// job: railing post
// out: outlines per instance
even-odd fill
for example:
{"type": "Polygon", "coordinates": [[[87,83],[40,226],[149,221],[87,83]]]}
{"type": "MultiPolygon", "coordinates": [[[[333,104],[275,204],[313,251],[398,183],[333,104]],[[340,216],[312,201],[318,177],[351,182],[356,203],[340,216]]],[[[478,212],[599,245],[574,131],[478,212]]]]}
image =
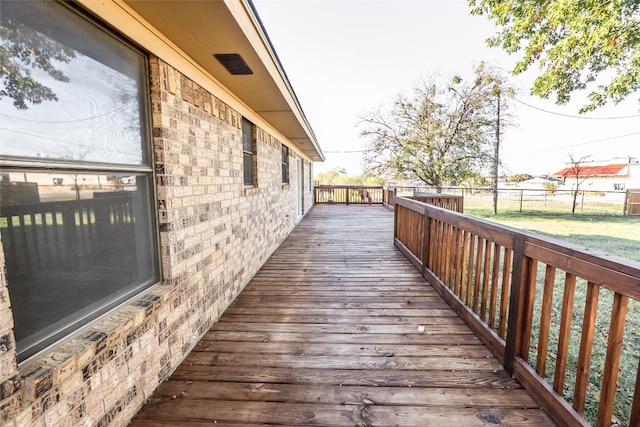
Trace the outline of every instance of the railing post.
{"type": "Polygon", "coordinates": [[[398,237],[398,209],[396,208],[394,208],[394,244],[395,246],[395,241],[398,237]]]}
{"type": "Polygon", "coordinates": [[[524,238],[519,235],[513,236],[513,266],[511,278],[511,284],[509,305],[507,334],[505,342],[505,349],[503,365],[508,375],[512,376],[514,372],[514,364],[515,358],[518,354],[521,338],[521,324],[523,304],[525,297],[525,293],[523,289],[524,277],[528,276],[527,275],[524,252],[524,238]]]}

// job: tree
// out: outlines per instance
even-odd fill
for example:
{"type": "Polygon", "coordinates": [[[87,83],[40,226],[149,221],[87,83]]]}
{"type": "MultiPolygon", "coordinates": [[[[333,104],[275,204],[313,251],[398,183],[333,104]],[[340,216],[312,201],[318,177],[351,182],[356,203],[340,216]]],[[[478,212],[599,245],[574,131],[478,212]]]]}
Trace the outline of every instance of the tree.
{"type": "Polygon", "coordinates": [[[337,167],[325,172],[320,172],[315,175],[315,180],[322,185],[354,185],[377,186],[383,185],[384,181],[382,178],[372,176],[365,174],[361,176],[352,176],[348,175],[345,169],[341,167],[337,167]]]}
{"type": "Polygon", "coordinates": [[[445,80],[433,76],[427,81],[422,81],[415,86],[410,96],[399,95],[388,112],[379,110],[363,118],[361,135],[368,139],[368,151],[365,157],[365,167],[368,172],[391,179],[418,180],[441,191],[444,186],[454,182],[462,182],[479,173],[491,164],[493,157],[492,137],[495,130],[496,103],[495,86],[501,80],[483,63],[474,70],[474,76],[467,81],[458,76],[445,80]]]}
{"type": "Polygon", "coordinates": [[[586,173],[586,169],[585,164],[590,156],[585,156],[577,157],[570,153],[569,156],[570,161],[568,170],[564,173],[565,177],[568,176],[575,178],[575,186],[572,191],[573,200],[572,201],[572,207],[571,214],[574,215],[577,203],[577,198],[579,191],[580,186],[591,176],[586,173]]]}
{"type": "Polygon", "coordinates": [[[341,177],[346,177],[347,173],[345,169],[341,167],[337,167],[330,170],[326,172],[321,172],[316,174],[315,179],[317,181],[321,184],[328,185],[333,185],[337,184],[341,177]]]}
{"type": "Polygon", "coordinates": [[[532,0],[511,1],[499,0],[468,0],[472,14],[485,15],[503,29],[497,35],[487,40],[489,46],[494,47],[498,46],[510,54],[523,50],[523,55],[513,70],[514,74],[522,73],[535,63],[539,63],[541,73],[532,84],[531,93],[546,99],[555,92],[557,104],[566,104],[574,91],[586,89],[600,74],[602,81],[588,94],[589,102],[579,111],[584,112],[593,110],[612,100],[616,104],[640,88],[640,3],[636,0],[568,0],[564,1],[532,0]],[[604,78],[602,72],[613,71],[604,78]]]}
{"type": "Polygon", "coordinates": [[[534,177],[528,174],[516,174],[511,176],[507,177],[506,181],[509,182],[519,183],[533,178],[534,177]]]}

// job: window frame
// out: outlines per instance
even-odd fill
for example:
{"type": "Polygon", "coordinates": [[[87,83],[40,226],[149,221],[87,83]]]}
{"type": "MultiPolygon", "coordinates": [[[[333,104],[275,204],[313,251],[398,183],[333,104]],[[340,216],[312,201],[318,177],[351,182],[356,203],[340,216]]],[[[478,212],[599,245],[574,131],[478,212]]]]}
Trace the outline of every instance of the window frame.
{"type": "Polygon", "coordinates": [[[281,158],[282,185],[286,185],[290,184],[290,148],[282,143],[281,158]]]}
{"type": "MultiPolygon", "coordinates": [[[[74,5],[61,2],[54,2],[55,6],[63,7],[83,20],[88,26],[78,31],[88,31],[89,27],[138,54],[142,58],[139,70],[138,90],[135,95],[139,103],[138,119],[140,124],[140,144],[142,152],[141,164],[132,164],[44,158],[0,154],[0,169],[6,172],[20,172],[38,174],[65,174],[126,175],[144,177],[139,189],[144,207],[146,222],[141,230],[148,245],[147,257],[149,272],[145,280],[126,282],[105,297],[80,306],[71,318],[62,318],[56,322],[56,328],[49,329],[38,329],[35,333],[40,335],[28,342],[24,348],[16,348],[19,364],[72,335],[115,308],[133,299],[149,288],[160,283],[162,274],[157,197],[152,131],[150,66],[149,53],[141,49],[136,45],[113,30],[106,24],[87,12],[74,5]]],[[[7,283],[10,288],[12,283],[7,283]]]]}
{"type": "Polygon", "coordinates": [[[243,188],[255,188],[258,186],[257,181],[257,169],[256,165],[257,161],[257,155],[256,126],[246,118],[242,117],[241,133],[242,139],[243,165],[243,188]],[[249,170],[251,175],[246,174],[248,173],[247,166],[251,165],[249,170]],[[249,143],[251,147],[249,150],[249,143]]]}

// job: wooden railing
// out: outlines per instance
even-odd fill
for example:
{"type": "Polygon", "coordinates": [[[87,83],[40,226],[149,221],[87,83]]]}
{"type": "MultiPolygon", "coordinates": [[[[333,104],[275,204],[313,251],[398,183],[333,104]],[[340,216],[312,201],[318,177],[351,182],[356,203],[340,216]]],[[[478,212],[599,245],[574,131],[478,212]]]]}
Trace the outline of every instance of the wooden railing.
{"type": "Polygon", "coordinates": [[[383,187],[383,205],[388,206],[386,207],[391,207],[395,205],[395,188],[391,187],[385,187],[387,186],[383,187]]]}
{"type": "Polygon", "coordinates": [[[383,203],[390,208],[394,208],[395,204],[395,198],[401,196],[416,200],[446,209],[458,212],[463,212],[464,207],[463,202],[464,197],[461,195],[448,194],[442,193],[426,192],[416,187],[384,187],[383,194],[383,203]]]}
{"type": "Polygon", "coordinates": [[[397,196],[395,216],[395,244],[502,361],[507,372],[519,380],[543,405],[559,425],[586,426],[591,422],[600,427],[610,426],[615,418],[622,423],[617,425],[640,426],[640,335],[640,264],[604,255],[597,255],[588,250],[397,196]]]}
{"type": "Polygon", "coordinates": [[[81,257],[97,256],[96,252],[110,245],[117,245],[120,237],[131,233],[135,217],[135,210],[131,192],[122,192],[96,193],[94,198],[68,201],[32,203],[10,205],[4,204],[0,205],[0,228],[8,270],[15,272],[34,270],[81,257]]]}
{"type": "Polygon", "coordinates": [[[464,200],[463,196],[437,193],[429,193],[414,191],[413,196],[408,197],[410,198],[427,204],[462,213],[464,209],[463,200],[464,200]]]}
{"type": "Polygon", "coordinates": [[[372,204],[383,204],[383,187],[379,186],[360,186],[338,185],[316,185],[314,188],[314,203],[319,204],[372,204]]]}

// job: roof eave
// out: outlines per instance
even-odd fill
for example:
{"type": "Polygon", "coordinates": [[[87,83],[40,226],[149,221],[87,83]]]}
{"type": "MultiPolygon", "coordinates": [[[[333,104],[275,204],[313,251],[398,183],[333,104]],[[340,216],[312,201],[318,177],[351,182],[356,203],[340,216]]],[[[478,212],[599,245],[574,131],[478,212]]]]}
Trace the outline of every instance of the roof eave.
{"type": "Polygon", "coordinates": [[[126,4],[197,64],[238,100],[267,123],[282,136],[313,161],[324,161],[325,157],[314,133],[305,115],[253,5],[250,0],[199,1],[191,2],[151,2],[143,0],[123,0],[126,4]],[[252,75],[231,75],[213,55],[238,53],[251,69],[252,75]]]}

